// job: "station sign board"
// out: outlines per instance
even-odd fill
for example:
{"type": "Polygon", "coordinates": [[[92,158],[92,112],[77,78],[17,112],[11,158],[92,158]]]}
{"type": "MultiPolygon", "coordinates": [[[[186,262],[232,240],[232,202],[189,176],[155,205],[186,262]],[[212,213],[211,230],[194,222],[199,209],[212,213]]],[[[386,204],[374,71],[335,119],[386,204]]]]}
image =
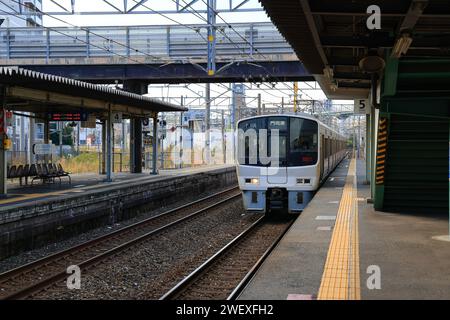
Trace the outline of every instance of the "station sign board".
{"type": "Polygon", "coordinates": [[[48,155],[52,154],[53,148],[53,144],[34,144],[33,147],[32,152],[33,150],[33,154],[38,155],[48,155]]]}
{"type": "Polygon", "coordinates": [[[369,99],[355,99],[354,102],[354,113],[357,114],[370,114],[370,103],[369,99]]]}
{"type": "Polygon", "coordinates": [[[144,133],[147,132],[151,132],[152,130],[151,125],[150,127],[150,122],[149,118],[143,118],[142,121],[142,130],[144,133]]]}

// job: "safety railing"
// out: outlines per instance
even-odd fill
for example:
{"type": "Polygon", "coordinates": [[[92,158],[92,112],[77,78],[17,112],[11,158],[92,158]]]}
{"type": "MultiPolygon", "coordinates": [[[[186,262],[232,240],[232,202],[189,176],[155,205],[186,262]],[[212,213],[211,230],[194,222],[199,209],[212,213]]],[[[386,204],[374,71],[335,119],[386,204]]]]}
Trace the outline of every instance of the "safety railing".
{"type": "MultiPolygon", "coordinates": [[[[197,61],[206,59],[207,53],[207,25],[193,25],[188,28],[181,26],[151,26],[117,27],[63,28],[54,28],[50,29],[37,27],[31,28],[0,28],[0,59],[13,60],[30,60],[30,63],[41,61],[50,63],[54,59],[64,59],[71,58],[76,59],[97,58],[114,58],[118,59],[126,57],[143,57],[147,60],[159,60],[166,61],[193,59],[197,61]]],[[[239,23],[230,28],[225,25],[217,25],[216,42],[216,59],[228,60],[230,57],[248,60],[263,60],[295,54],[291,48],[278,31],[271,23],[253,23],[243,24],[239,23]]]]}

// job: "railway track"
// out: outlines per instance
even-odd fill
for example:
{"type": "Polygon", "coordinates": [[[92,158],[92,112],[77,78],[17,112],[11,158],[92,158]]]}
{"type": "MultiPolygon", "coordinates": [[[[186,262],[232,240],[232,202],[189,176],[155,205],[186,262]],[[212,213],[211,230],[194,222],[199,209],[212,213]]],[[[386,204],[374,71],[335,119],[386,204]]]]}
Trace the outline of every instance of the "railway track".
{"type": "Polygon", "coordinates": [[[162,300],[178,300],[203,299],[232,300],[236,299],[251,278],[265,259],[275,247],[290,227],[295,219],[279,221],[269,220],[263,216],[225,246],[159,299],[162,300]]]}
{"type": "Polygon", "coordinates": [[[223,191],[187,204],[146,219],[113,232],[43,258],[22,266],[0,274],[0,300],[24,299],[30,297],[63,280],[68,276],[66,272],[68,266],[76,265],[82,269],[90,268],[103,261],[118,254],[159,233],[203,214],[240,196],[240,192],[237,186],[223,191]]]}

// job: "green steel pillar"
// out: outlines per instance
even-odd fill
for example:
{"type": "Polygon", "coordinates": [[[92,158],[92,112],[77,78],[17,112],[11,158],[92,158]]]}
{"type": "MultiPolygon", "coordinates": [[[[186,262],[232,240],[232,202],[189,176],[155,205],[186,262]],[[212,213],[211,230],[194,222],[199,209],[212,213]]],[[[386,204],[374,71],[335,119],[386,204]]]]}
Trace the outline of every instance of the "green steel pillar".
{"type": "Polygon", "coordinates": [[[371,119],[370,114],[366,114],[366,139],[365,143],[366,149],[365,155],[366,157],[366,183],[369,184],[370,182],[370,177],[371,151],[371,128],[370,123],[371,119]]]}
{"type": "Polygon", "coordinates": [[[375,175],[376,143],[376,129],[375,124],[376,126],[375,119],[375,107],[377,103],[377,83],[378,77],[376,73],[372,74],[371,89],[371,101],[370,106],[371,104],[370,115],[370,151],[371,149],[370,156],[370,175],[371,197],[373,201],[375,194],[375,175]]]}

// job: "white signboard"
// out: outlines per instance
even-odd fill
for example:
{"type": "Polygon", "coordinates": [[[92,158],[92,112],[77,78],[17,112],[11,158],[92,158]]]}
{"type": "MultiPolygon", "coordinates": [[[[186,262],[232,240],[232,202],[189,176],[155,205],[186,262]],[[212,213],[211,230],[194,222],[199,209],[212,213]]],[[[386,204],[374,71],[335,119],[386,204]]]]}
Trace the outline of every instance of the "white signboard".
{"type": "Polygon", "coordinates": [[[122,123],[122,112],[113,112],[112,115],[112,119],[113,117],[112,122],[115,123],[122,123]]]}
{"type": "Polygon", "coordinates": [[[151,132],[152,130],[152,129],[150,125],[150,120],[148,118],[144,118],[143,120],[142,118],[142,131],[145,132],[151,132]]]}
{"type": "Polygon", "coordinates": [[[53,145],[51,144],[34,144],[33,147],[33,153],[36,155],[48,155],[52,154],[52,149],[53,145]]]}
{"type": "Polygon", "coordinates": [[[370,114],[370,103],[368,99],[355,99],[354,102],[354,113],[357,114],[370,114]]]}

